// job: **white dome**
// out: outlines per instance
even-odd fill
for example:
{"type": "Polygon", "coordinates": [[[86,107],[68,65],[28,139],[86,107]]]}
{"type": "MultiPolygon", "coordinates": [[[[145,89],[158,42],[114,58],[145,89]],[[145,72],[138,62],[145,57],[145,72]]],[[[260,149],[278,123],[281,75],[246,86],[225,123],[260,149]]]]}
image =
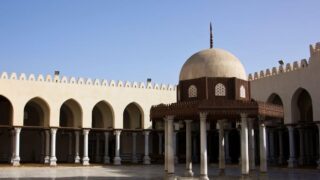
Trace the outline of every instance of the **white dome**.
{"type": "Polygon", "coordinates": [[[246,72],[242,64],[239,59],[229,52],[224,50],[215,48],[207,49],[196,53],[189,58],[185,63],[182,68],[180,72],[180,81],[194,79],[204,77],[234,77],[240,79],[247,80],[246,72]]]}

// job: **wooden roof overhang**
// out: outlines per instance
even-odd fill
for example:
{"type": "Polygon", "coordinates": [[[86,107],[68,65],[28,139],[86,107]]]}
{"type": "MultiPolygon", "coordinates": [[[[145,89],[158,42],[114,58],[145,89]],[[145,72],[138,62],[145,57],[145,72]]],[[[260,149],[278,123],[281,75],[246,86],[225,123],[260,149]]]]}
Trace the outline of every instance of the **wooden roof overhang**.
{"type": "Polygon", "coordinates": [[[284,111],[282,106],[262,102],[258,102],[253,100],[249,101],[233,100],[203,100],[199,101],[188,101],[180,102],[169,104],[160,104],[152,107],[151,109],[150,116],[152,121],[163,120],[163,117],[173,115],[175,120],[183,120],[190,119],[195,120],[199,119],[199,112],[208,112],[208,119],[212,120],[223,119],[231,119],[235,120],[240,118],[240,113],[246,113],[250,117],[255,117],[259,116],[270,117],[279,119],[284,117],[284,111]]]}

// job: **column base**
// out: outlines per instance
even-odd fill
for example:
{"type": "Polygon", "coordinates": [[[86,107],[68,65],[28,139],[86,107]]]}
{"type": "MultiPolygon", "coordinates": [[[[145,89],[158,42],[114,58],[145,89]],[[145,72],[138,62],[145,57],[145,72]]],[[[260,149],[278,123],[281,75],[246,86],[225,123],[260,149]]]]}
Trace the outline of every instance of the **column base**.
{"type": "Polygon", "coordinates": [[[206,175],[200,175],[200,176],[199,180],[209,180],[208,176],[206,175]]]}
{"type": "Polygon", "coordinates": [[[57,158],[55,157],[50,157],[50,161],[49,165],[52,166],[57,166],[57,162],[56,164],[57,161],[57,158]]]}
{"type": "Polygon", "coordinates": [[[149,161],[151,161],[149,156],[144,156],[143,160],[143,164],[148,165],[152,163],[149,161]]]}
{"type": "Polygon", "coordinates": [[[89,157],[84,157],[82,160],[82,164],[83,166],[87,166],[90,165],[89,161],[89,157]]]}
{"type": "Polygon", "coordinates": [[[15,166],[20,166],[20,157],[14,157],[16,158],[12,159],[12,165],[15,166]]]}
{"type": "Polygon", "coordinates": [[[278,164],[280,165],[282,165],[286,162],[285,161],[284,157],[279,157],[278,160],[278,164]]]}
{"type": "Polygon", "coordinates": [[[44,159],[44,164],[49,164],[50,162],[50,157],[49,156],[45,156],[44,159]]]}
{"type": "Polygon", "coordinates": [[[73,162],[73,155],[69,154],[71,155],[68,155],[68,162],[71,163],[73,162]]]}
{"type": "Polygon", "coordinates": [[[114,163],[112,164],[117,165],[121,165],[121,158],[119,157],[115,157],[114,159],[114,163]]]}
{"type": "Polygon", "coordinates": [[[104,159],[104,164],[109,164],[110,162],[110,157],[109,156],[105,156],[104,159]]]}
{"type": "Polygon", "coordinates": [[[100,156],[96,156],[95,159],[95,160],[97,163],[101,162],[101,157],[100,156]]]}
{"type": "Polygon", "coordinates": [[[138,163],[138,160],[136,156],[132,156],[132,163],[138,163]]]}
{"type": "Polygon", "coordinates": [[[289,158],[288,163],[288,168],[293,168],[297,167],[297,160],[294,158],[289,158]]]}
{"type": "Polygon", "coordinates": [[[185,173],[184,173],[186,177],[193,177],[194,175],[193,171],[190,169],[186,169],[185,173]]]}
{"type": "Polygon", "coordinates": [[[79,156],[76,156],[74,162],[77,164],[79,164],[81,159],[80,158],[79,156]]]}
{"type": "Polygon", "coordinates": [[[173,174],[169,173],[171,174],[168,173],[166,174],[164,179],[167,180],[176,180],[177,179],[175,175],[176,174],[173,174]]]}

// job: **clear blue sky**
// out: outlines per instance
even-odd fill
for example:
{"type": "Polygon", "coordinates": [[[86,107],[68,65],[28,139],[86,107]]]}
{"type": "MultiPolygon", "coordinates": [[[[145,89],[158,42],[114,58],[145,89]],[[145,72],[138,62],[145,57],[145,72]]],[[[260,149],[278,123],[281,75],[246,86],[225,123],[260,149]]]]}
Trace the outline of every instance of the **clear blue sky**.
{"type": "Polygon", "coordinates": [[[270,0],[266,1],[248,0],[239,1],[235,0],[193,0],[175,1],[167,0],[53,0],[0,0],[0,71],[51,74],[56,70],[60,70],[62,75],[106,79],[138,81],[144,81],[150,77],[154,82],[177,84],[180,69],[188,57],[198,51],[209,47],[209,21],[213,22],[215,47],[223,48],[230,51],[238,57],[246,67],[247,73],[256,71],[277,65],[279,59],[289,62],[309,57],[309,44],[320,41],[320,27],[319,14],[320,0],[270,0]]]}

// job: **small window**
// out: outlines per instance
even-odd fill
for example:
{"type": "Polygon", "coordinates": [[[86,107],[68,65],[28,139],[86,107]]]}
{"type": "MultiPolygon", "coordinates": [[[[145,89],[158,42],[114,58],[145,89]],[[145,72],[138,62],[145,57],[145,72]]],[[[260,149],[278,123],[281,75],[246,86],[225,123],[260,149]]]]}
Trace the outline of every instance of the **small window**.
{"type": "Polygon", "coordinates": [[[241,84],[240,91],[240,98],[246,98],[246,91],[244,86],[242,85],[241,84]]]}
{"type": "Polygon", "coordinates": [[[218,83],[215,87],[215,96],[226,96],[226,90],[225,86],[221,83],[218,83]]]}
{"type": "Polygon", "coordinates": [[[189,98],[197,97],[197,89],[195,85],[191,85],[188,90],[188,94],[189,98]]]}

